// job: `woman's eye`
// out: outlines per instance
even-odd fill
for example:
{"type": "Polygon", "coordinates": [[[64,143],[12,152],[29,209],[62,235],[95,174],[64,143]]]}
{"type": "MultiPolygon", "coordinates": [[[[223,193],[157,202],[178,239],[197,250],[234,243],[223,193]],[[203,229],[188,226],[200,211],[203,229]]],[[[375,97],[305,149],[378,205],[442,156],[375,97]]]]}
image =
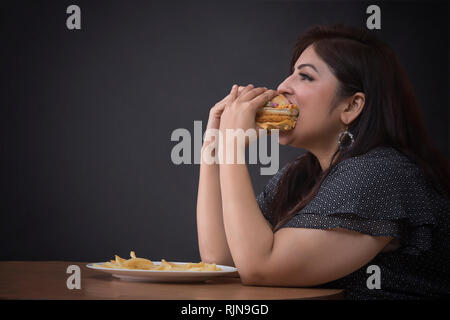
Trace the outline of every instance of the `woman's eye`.
{"type": "Polygon", "coordinates": [[[314,79],[308,75],[303,73],[299,73],[300,76],[302,80],[312,81],[314,79]]]}

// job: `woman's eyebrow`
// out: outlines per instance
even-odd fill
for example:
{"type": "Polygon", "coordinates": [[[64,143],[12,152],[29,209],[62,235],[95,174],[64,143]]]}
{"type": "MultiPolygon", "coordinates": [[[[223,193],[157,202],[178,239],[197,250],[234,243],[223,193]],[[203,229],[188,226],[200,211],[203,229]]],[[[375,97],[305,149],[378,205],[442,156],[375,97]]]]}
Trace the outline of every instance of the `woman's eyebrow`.
{"type": "Polygon", "coordinates": [[[318,70],[317,69],[314,65],[310,64],[300,64],[297,68],[297,70],[299,70],[304,67],[311,67],[313,69],[319,74],[318,70]]]}

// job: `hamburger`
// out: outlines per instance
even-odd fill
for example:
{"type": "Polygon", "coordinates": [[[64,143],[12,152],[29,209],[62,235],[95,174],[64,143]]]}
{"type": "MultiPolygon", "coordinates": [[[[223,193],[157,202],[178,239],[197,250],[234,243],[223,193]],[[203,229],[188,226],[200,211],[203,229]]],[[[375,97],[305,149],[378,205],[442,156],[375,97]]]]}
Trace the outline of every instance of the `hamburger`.
{"type": "Polygon", "coordinates": [[[256,119],[256,123],[258,127],[269,130],[273,129],[277,129],[287,131],[291,130],[295,127],[298,117],[299,111],[297,106],[290,103],[284,95],[279,94],[267,103],[264,107],[260,108],[257,112],[256,119]]]}

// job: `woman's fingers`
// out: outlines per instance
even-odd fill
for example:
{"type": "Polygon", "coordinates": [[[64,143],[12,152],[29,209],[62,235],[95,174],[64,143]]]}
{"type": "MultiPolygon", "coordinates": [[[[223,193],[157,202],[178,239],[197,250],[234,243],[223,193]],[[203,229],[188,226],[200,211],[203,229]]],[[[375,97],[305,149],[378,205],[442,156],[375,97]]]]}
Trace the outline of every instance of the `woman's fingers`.
{"type": "MultiPolygon", "coordinates": [[[[230,101],[232,92],[235,85],[233,85],[228,95],[223,98],[223,99],[219,101],[214,105],[212,109],[216,110],[220,110],[224,108],[229,101],[230,101]]],[[[241,88],[240,86],[239,88],[241,88]]]]}
{"type": "Polygon", "coordinates": [[[250,106],[259,107],[277,95],[277,91],[273,90],[269,90],[263,87],[253,88],[255,87],[251,84],[244,87],[235,84],[232,87],[229,94],[221,101],[217,103],[214,109],[220,109],[221,112],[223,109],[230,105],[234,102],[241,103],[246,102],[250,102],[250,106]]]}
{"type": "Polygon", "coordinates": [[[230,102],[233,102],[238,96],[238,85],[234,84],[236,85],[233,85],[230,93],[230,102]]]}
{"type": "Polygon", "coordinates": [[[239,99],[242,101],[249,101],[253,99],[268,90],[266,89],[268,88],[255,88],[253,89],[240,95],[239,99]]]}
{"type": "Polygon", "coordinates": [[[268,102],[270,100],[275,97],[278,93],[277,91],[273,90],[266,90],[266,91],[260,94],[253,99],[252,100],[250,105],[255,108],[258,108],[262,106],[268,102]]]}
{"type": "MultiPolygon", "coordinates": [[[[231,98],[231,94],[233,89],[233,87],[232,87],[229,94],[223,98],[223,99],[216,103],[216,106],[221,105],[223,105],[223,107],[229,102],[231,98]]],[[[238,86],[237,91],[237,96],[239,96],[246,87],[240,86],[238,86]]]]}
{"type": "Polygon", "coordinates": [[[248,85],[242,89],[241,93],[239,95],[239,99],[241,99],[244,95],[245,97],[245,94],[252,90],[255,87],[251,84],[248,85]]]}
{"type": "Polygon", "coordinates": [[[212,109],[211,107],[211,112],[214,113],[222,112],[227,104],[225,103],[218,103],[220,104],[216,104],[212,109]]]}

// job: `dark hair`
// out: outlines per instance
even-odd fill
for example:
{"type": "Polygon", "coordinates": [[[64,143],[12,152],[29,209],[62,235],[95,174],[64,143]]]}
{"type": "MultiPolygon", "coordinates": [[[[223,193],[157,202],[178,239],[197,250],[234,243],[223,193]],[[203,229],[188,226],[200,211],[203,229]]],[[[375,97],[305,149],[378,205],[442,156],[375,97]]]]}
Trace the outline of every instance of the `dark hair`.
{"type": "Polygon", "coordinates": [[[425,127],[422,114],[410,83],[394,52],[383,42],[377,39],[370,31],[341,24],[336,25],[312,27],[300,36],[295,45],[290,66],[290,74],[300,54],[311,44],[316,53],[330,68],[338,81],[338,89],[335,97],[339,99],[361,92],[365,94],[365,106],[357,118],[348,125],[348,129],[353,135],[355,139],[353,144],[340,152],[336,144],[336,151],[332,157],[328,168],[322,170],[318,160],[311,152],[306,152],[290,163],[281,177],[273,200],[270,205],[273,219],[272,223],[274,232],[292,218],[294,214],[304,208],[316,195],[323,180],[338,163],[348,158],[364,154],[374,148],[384,146],[394,148],[410,158],[422,168],[427,182],[439,192],[447,197],[450,193],[450,170],[449,163],[434,144],[425,127]]]}

